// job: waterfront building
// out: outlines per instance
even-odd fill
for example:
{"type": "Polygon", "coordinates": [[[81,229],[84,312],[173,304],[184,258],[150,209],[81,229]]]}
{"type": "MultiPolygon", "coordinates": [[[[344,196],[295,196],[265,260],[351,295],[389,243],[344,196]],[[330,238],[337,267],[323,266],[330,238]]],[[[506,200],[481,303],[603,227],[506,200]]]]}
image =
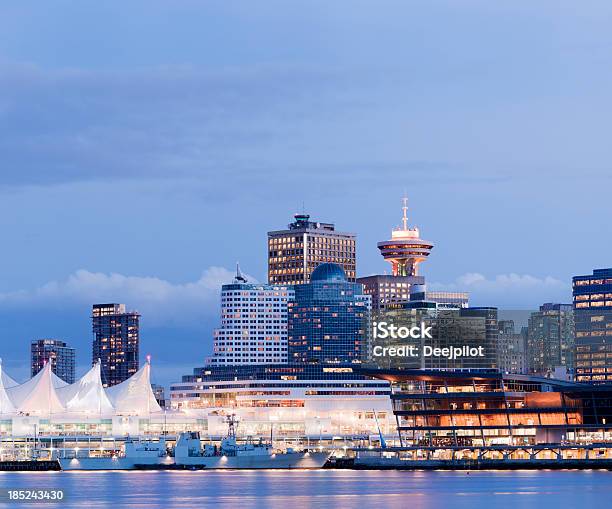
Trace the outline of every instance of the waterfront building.
{"type": "MultiPolygon", "coordinates": [[[[72,384],[68,384],[52,372],[49,362],[35,376],[21,384],[7,376],[0,365],[0,442],[12,442],[36,435],[41,440],[72,440],[75,447],[82,440],[88,441],[92,437],[113,439],[121,437],[184,431],[206,431],[206,420],[199,416],[192,416],[179,412],[163,412],[156,400],[150,381],[150,366],[149,361],[126,381],[109,388],[104,387],[101,376],[101,363],[97,362],[86,374],[72,384]]],[[[22,445],[27,448],[28,444],[26,440],[22,445]]]]}
{"type": "Polygon", "coordinates": [[[612,380],[612,268],[594,270],[592,275],[577,276],[573,277],[573,302],[575,326],[576,364],[576,381],[599,383],[612,380]]]}
{"type": "Polygon", "coordinates": [[[531,313],[528,321],[527,342],[527,349],[529,353],[528,365],[530,373],[538,374],[542,376],[550,376],[561,368],[573,374],[574,369],[574,316],[571,304],[561,304],[547,303],[540,306],[538,312],[531,313]]]}
{"type": "Polygon", "coordinates": [[[92,366],[100,360],[104,387],[109,387],[121,383],[137,372],[139,364],[139,323],[140,315],[135,312],[126,312],[125,304],[110,303],[112,304],[94,304],[92,311],[93,344],[92,353],[92,366]]]}
{"type": "Polygon", "coordinates": [[[526,334],[522,328],[520,332],[516,332],[514,320],[498,320],[498,336],[496,352],[497,352],[497,367],[502,373],[513,374],[522,374],[527,373],[528,368],[527,361],[526,334]]]}
{"type": "Polygon", "coordinates": [[[323,263],[336,263],[343,268],[349,281],[355,281],[356,273],[356,238],[354,234],[336,231],[333,223],[311,222],[309,214],[296,214],[293,222],[288,225],[288,229],[268,232],[268,283],[272,285],[284,285],[303,284],[309,282],[311,274],[317,266],[323,263]]]}
{"type": "Polygon", "coordinates": [[[237,273],[232,283],[223,285],[221,291],[221,327],[214,330],[213,354],[206,362],[213,366],[240,364],[287,363],[287,301],[294,296],[293,286],[272,285],[248,282],[237,266],[237,273]]]}
{"type": "Polygon", "coordinates": [[[349,282],[344,271],[339,264],[325,263],[318,266],[313,272],[309,283],[295,286],[295,293],[288,303],[288,354],[289,362],[296,362],[330,364],[350,364],[363,362],[367,359],[369,346],[371,302],[370,297],[363,294],[363,286],[358,283],[349,282]]]}
{"type": "Polygon", "coordinates": [[[56,339],[40,339],[31,341],[31,375],[32,377],[42,370],[47,363],[50,363],[52,372],[67,383],[73,383],[75,378],[75,349],[69,346],[63,341],[56,339]]]}
{"type": "Polygon", "coordinates": [[[193,375],[183,376],[182,382],[172,384],[170,390],[170,406],[174,410],[205,416],[210,436],[222,436],[226,431],[225,415],[235,414],[239,421],[242,434],[257,437],[268,437],[273,433],[276,438],[298,438],[312,440],[330,439],[334,437],[363,438],[378,434],[378,428],[384,435],[394,435],[396,425],[391,410],[390,390],[388,382],[365,377],[356,373],[354,366],[340,366],[304,364],[257,365],[206,367],[194,369],[193,375]]]}
{"type": "Polygon", "coordinates": [[[360,372],[390,382],[392,387],[391,398],[402,446],[407,449],[419,448],[469,450],[473,448],[510,446],[502,454],[522,455],[530,453],[520,448],[538,444],[588,444],[612,441],[612,385],[595,386],[521,374],[503,374],[496,371],[486,372],[451,372],[435,370],[373,370],[361,368],[360,372]]]}

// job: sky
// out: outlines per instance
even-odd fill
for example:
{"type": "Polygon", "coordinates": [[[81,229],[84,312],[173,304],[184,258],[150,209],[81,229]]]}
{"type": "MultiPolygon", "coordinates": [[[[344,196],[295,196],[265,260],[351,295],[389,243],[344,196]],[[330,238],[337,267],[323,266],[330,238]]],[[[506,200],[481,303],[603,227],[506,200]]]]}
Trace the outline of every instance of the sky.
{"type": "Polygon", "coordinates": [[[358,235],[358,274],[367,275],[389,270],[375,246],[400,222],[402,195],[409,197],[409,222],[436,245],[431,256],[421,267],[431,289],[469,290],[472,304],[531,310],[544,302],[569,302],[571,276],[612,266],[610,128],[612,113],[612,3],[605,1],[567,1],[385,0],[137,1],[128,2],[24,1],[0,3],[0,230],[2,234],[0,293],[0,355],[8,372],[23,380],[28,374],[29,341],[41,337],[60,337],[76,347],[80,372],[91,362],[91,303],[117,301],[142,313],[141,354],[152,354],[154,381],[169,384],[203,363],[212,345],[212,330],[219,322],[219,285],[230,280],[236,261],[254,280],[266,280],[266,231],[284,228],[298,210],[358,235]]]}

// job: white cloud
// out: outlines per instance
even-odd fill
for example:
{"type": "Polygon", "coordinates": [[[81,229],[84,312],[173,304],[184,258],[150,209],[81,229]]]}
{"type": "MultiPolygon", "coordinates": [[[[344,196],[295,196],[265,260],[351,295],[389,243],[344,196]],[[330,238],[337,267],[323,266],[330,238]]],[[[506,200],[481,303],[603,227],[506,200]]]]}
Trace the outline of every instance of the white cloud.
{"type": "Polygon", "coordinates": [[[497,275],[491,278],[479,273],[467,273],[460,276],[450,283],[428,283],[428,288],[432,290],[465,291],[470,292],[470,304],[475,305],[488,305],[516,309],[534,308],[545,302],[570,302],[571,296],[571,290],[568,282],[557,279],[550,276],[538,277],[526,274],[507,273],[497,275]]]}
{"type": "MultiPolygon", "coordinates": [[[[222,284],[231,282],[234,276],[234,272],[222,267],[213,266],[205,270],[197,281],[177,284],[155,277],[128,276],[116,273],[91,272],[83,269],[78,270],[63,280],[49,282],[35,289],[0,294],[0,307],[21,306],[68,308],[105,302],[125,302],[128,308],[138,310],[150,325],[160,325],[178,323],[187,324],[201,321],[215,313],[219,307],[218,295],[222,284]]],[[[256,281],[253,277],[247,276],[249,280],[256,281]]]]}

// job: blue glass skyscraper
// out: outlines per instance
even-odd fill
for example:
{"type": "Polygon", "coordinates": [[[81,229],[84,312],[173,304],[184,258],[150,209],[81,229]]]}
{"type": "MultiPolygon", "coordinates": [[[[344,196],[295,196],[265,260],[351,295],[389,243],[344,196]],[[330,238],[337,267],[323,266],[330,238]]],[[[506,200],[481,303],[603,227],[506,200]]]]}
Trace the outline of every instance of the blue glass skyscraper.
{"type": "Polygon", "coordinates": [[[369,322],[371,305],[370,297],[364,294],[362,284],[349,282],[343,269],[338,264],[325,263],[318,266],[313,272],[309,283],[295,286],[295,294],[288,304],[288,352],[289,362],[298,362],[328,364],[360,363],[366,360],[368,352],[369,322]]]}

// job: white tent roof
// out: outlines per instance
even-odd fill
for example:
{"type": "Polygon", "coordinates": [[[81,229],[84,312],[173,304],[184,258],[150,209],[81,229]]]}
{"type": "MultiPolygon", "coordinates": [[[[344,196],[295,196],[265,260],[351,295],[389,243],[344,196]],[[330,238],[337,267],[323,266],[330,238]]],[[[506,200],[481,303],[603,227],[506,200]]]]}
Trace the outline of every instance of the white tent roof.
{"type": "Polygon", "coordinates": [[[8,375],[7,375],[3,369],[1,369],[2,360],[0,358],[0,376],[1,382],[5,389],[6,389],[19,385],[19,383],[13,379],[8,375]]]}
{"type": "Polygon", "coordinates": [[[148,361],[144,366],[129,379],[113,387],[105,389],[101,381],[101,368],[99,362],[76,383],[69,385],[54,374],[49,363],[35,376],[23,384],[18,384],[4,373],[0,362],[0,414],[28,413],[41,415],[81,413],[101,414],[105,415],[114,414],[142,415],[162,411],[153,394],[150,382],[150,365],[148,361]]]}
{"type": "Polygon", "coordinates": [[[25,383],[8,389],[7,392],[13,404],[16,408],[18,412],[28,413],[45,414],[59,413],[64,411],[64,407],[61,402],[57,394],[56,389],[68,385],[51,371],[51,364],[47,363],[39,373],[25,383]]]}
{"type": "MultiPolygon", "coordinates": [[[[1,359],[0,361],[0,414],[6,414],[15,413],[15,408],[6,391],[5,380],[5,375],[2,366],[1,359]]],[[[6,380],[10,383],[12,381],[14,382],[10,377],[6,376],[6,380]]]]}
{"type": "Polygon", "coordinates": [[[150,363],[146,362],[144,366],[130,378],[119,384],[107,389],[107,394],[117,413],[142,414],[146,414],[154,412],[161,412],[161,408],[157,402],[153,393],[150,382],[150,363]]]}
{"type": "Polygon", "coordinates": [[[67,412],[80,412],[102,414],[112,413],[114,409],[104,389],[101,379],[101,368],[98,361],[83,377],[73,384],[57,389],[57,393],[67,412]]]}

